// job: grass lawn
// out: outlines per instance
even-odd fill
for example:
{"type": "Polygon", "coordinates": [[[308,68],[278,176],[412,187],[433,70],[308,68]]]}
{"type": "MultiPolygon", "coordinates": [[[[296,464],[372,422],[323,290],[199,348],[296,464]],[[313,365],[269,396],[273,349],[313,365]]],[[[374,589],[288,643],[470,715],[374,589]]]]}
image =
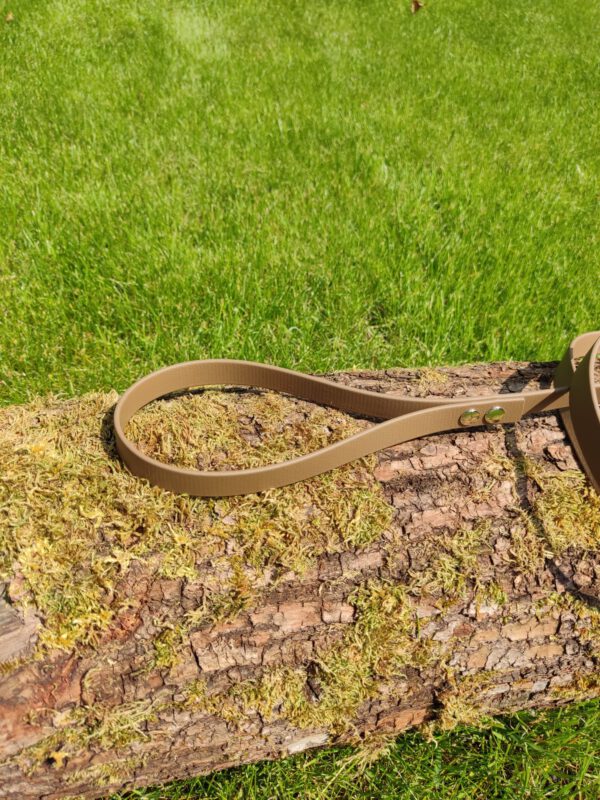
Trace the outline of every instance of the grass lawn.
{"type": "MultiPolygon", "coordinates": [[[[407,0],[194,0],[0,0],[0,405],[51,392],[71,394],[124,386],[152,368],[190,358],[231,357],[261,360],[306,371],[466,362],[475,360],[559,358],[573,334],[600,327],[600,217],[600,5],[589,0],[508,2],[493,0],[431,0],[413,16],[407,0]]],[[[587,704],[554,714],[512,718],[485,732],[465,730],[442,735],[435,746],[410,733],[360,776],[341,752],[308,755],[279,764],[250,767],[161,791],[135,793],[138,798],[482,798],[597,798],[600,794],[600,705],[587,704]]]]}

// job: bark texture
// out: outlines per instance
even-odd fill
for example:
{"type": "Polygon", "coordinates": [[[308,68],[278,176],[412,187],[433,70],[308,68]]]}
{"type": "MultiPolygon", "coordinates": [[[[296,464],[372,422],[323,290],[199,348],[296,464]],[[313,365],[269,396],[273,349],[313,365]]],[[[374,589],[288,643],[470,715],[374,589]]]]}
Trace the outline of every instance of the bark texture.
{"type": "MultiPolygon", "coordinates": [[[[194,562],[195,577],[166,578],[147,571],[142,562],[129,565],[119,588],[132,599],[95,643],[37,651],[37,640],[45,622],[7,590],[0,606],[0,659],[5,662],[0,678],[0,796],[8,799],[98,797],[120,789],[166,782],[261,759],[278,758],[314,747],[394,733],[435,720],[441,728],[514,709],[552,706],[600,694],[600,533],[595,504],[555,414],[531,416],[514,426],[460,431],[411,442],[379,453],[370,466],[390,511],[385,527],[368,544],[326,549],[305,570],[264,573],[260,593],[216,620],[194,622],[193,612],[202,604],[206,585],[216,578],[211,558],[194,562]],[[172,649],[165,658],[155,657],[160,645],[172,649]]],[[[414,395],[465,395],[520,391],[549,385],[554,364],[496,363],[439,369],[344,373],[328,377],[353,386],[414,395]]],[[[255,575],[239,562],[239,574],[255,575]]]]}

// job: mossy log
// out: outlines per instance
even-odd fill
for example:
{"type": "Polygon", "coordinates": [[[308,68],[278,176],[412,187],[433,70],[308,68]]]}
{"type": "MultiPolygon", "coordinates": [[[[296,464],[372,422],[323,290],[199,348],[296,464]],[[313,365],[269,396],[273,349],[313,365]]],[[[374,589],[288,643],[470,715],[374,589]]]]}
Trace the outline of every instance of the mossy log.
{"type": "MultiPolygon", "coordinates": [[[[600,501],[582,476],[556,414],[531,416],[514,426],[460,431],[407,443],[298,485],[243,498],[208,500],[171,495],[130,476],[115,455],[109,422],[115,393],[65,400],[52,398],[0,410],[0,661],[0,796],[11,799],[93,797],[340,742],[367,742],[419,725],[427,732],[461,723],[484,724],[488,716],[517,709],[552,706],[600,695],[600,501]]],[[[157,457],[190,465],[257,464],[313,449],[373,423],[272,393],[229,389],[187,393],[155,404],[136,416],[129,433],[157,457]]],[[[334,380],[385,392],[450,395],[526,390],[549,385],[554,364],[496,363],[455,368],[335,374],[334,380]]]]}

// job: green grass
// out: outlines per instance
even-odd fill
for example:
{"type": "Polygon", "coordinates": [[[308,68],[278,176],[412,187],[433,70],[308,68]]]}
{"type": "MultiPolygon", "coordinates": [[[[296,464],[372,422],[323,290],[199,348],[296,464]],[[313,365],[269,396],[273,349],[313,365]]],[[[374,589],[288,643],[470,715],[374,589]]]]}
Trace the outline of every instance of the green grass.
{"type": "Polygon", "coordinates": [[[405,0],[256,0],[177,2],[142,0],[0,0],[0,303],[6,314],[0,326],[0,403],[52,390],[73,394],[93,389],[122,388],[149,369],[182,359],[223,356],[257,359],[306,370],[437,364],[495,358],[559,358],[573,333],[598,327],[600,150],[599,5],[584,0],[511,3],[488,0],[432,0],[413,17],[405,0]]]}
{"type": "MultiPolygon", "coordinates": [[[[154,367],[189,358],[230,357],[257,359],[308,371],[514,358],[558,359],[573,334],[598,327],[600,123],[600,5],[583,0],[511,3],[494,0],[432,0],[413,17],[405,0],[250,0],[175,3],[164,0],[0,0],[0,404],[51,391],[72,394],[124,386],[154,367]]],[[[489,731],[444,734],[434,747],[411,733],[359,778],[334,751],[232,772],[138,797],[224,797],[563,798],[599,796],[599,706],[591,704],[535,719],[516,717],[489,731]]]]}

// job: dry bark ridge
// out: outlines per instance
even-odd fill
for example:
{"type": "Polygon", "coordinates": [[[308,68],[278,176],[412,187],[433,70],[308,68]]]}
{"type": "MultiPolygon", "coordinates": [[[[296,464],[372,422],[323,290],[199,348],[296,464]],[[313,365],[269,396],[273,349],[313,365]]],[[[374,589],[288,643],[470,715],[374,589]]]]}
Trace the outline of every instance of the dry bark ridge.
{"type": "MultiPolygon", "coordinates": [[[[367,485],[370,505],[364,509],[353,494],[356,515],[364,514],[380,529],[335,540],[328,527],[323,547],[290,570],[288,553],[250,562],[248,540],[261,534],[260,525],[244,532],[246,505],[211,505],[209,517],[232,535],[220,537],[222,554],[202,553],[185,543],[186,570],[179,575],[147,567],[153,555],[122,562],[116,584],[100,598],[108,609],[117,597],[128,597],[87,642],[81,634],[62,648],[43,644],[48,621],[27,601],[19,568],[7,576],[0,617],[0,798],[100,797],[122,788],[160,783],[260,759],[277,758],[313,747],[395,733],[433,720],[443,728],[509,710],[552,706],[600,694],[600,505],[582,477],[556,414],[531,417],[507,428],[467,430],[426,438],[383,451],[365,467],[350,467],[345,479],[367,485]],[[224,608],[207,604],[207,589],[223,578],[231,589],[224,608]]],[[[496,363],[435,370],[340,373],[329,377],[352,386],[411,394],[466,395],[549,386],[554,364],[496,363]]],[[[298,524],[308,537],[320,518],[304,497],[298,524]]],[[[240,413],[244,439],[260,438],[262,426],[243,407],[240,413]]],[[[310,405],[289,400],[288,415],[311,425],[310,405]]],[[[101,519],[84,509],[103,537],[101,519]]]]}

